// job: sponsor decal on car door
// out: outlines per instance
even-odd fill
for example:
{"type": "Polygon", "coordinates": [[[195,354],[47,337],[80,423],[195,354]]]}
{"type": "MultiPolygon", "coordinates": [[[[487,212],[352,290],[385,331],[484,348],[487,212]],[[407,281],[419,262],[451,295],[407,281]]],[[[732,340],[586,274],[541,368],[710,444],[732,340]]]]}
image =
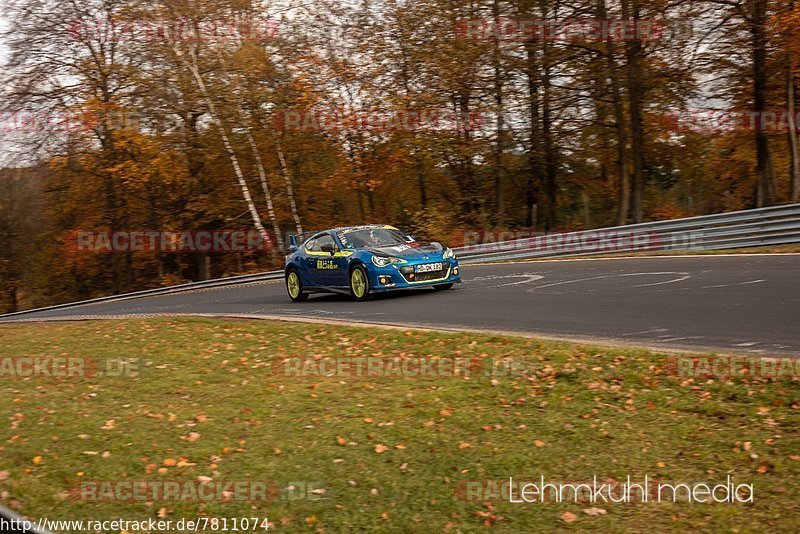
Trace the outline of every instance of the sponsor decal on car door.
{"type": "Polygon", "coordinates": [[[315,285],[324,286],[347,286],[347,275],[346,271],[347,263],[347,258],[353,253],[348,251],[341,251],[331,235],[328,234],[317,239],[312,250],[309,252],[310,268],[315,285]],[[329,250],[333,247],[333,253],[329,250]]]}

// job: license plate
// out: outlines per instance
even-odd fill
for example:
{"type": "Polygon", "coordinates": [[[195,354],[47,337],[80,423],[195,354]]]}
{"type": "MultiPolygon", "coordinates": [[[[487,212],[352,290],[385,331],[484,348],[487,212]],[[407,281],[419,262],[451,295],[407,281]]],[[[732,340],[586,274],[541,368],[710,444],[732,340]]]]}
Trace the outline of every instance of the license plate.
{"type": "Polygon", "coordinates": [[[415,266],[415,273],[422,273],[442,270],[442,264],[440,261],[439,263],[421,264],[415,266]]]}

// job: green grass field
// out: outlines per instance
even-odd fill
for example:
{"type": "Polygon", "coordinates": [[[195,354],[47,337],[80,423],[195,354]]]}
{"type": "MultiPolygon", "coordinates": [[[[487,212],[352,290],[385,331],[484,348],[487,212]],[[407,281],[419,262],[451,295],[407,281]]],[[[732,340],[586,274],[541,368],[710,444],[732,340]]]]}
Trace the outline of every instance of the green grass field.
{"type": "Polygon", "coordinates": [[[137,358],[121,376],[0,377],[3,420],[0,435],[0,504],[27,516],[66,519],[224,518],[269,517],[273,530],[289,532],[345,532],[372,529],[394,532],[544,531],[559,529],[649,530],[800,531],[800,390],[797,379],[688,379],[674,375],[663,363],[670,356],[643,350],[617,349],[487,335],[360,328],[277,322],[239,322],[198,319],[150,319],[0,326],[0,361],[26,356],[82,358],[84,362],[137,358]],[[727,477],[755,486],[752,504],[652,503],[510,503],[503,496],[463,491],[473,487],[488,488],[495,479],[539,480],[541,475],[551,481],[580,481],[593,478],[649,477],[672,483],[725,482],[727,477]],[[184,502],[137,499],[130,501],[82,499],[79,488],[98,481],[166,481],[194,484],[269,481],[269,496],[254,501],[192,498],[184,502]],[[325,358],[464,358],[471,362],[470,375],[440,376],[286,376],[283,361],[321,361],[325,358]]]}

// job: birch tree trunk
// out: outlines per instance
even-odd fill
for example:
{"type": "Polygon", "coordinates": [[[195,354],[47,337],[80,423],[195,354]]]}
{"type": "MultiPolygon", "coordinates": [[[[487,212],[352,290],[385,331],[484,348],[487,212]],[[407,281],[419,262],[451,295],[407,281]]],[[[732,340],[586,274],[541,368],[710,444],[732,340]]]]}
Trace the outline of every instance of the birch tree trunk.
{"type": "Polygon", "coordinates": [[[771,195],[773,175],[768,136],[763,127],[763,119],[767,103],[768,78],[767,63],[767,35],[768,11],[767,0],[753,0],[752,21],[751,25],[753,92],[754,111],[758,119],[755,134],[757,176],[756,197],[756,208],[769,206],[772,202],[771,195]]]}
{"type": "Polygon", "coordinates": [[[254,225],[265,243],[270,243],[270,236],[264,227],[260,216],[251,195],[249,187],[245,179],[238,157],[235,152],[221,118],[212,99],[209,94],[202,76],[199,70],[196,51],[196,45],[192,45],[190,49],[191,63],[187,60],[175,41],[170,42],[173,51],[179,59],[191,73],[196,82],[202,98],[217,129],[230,160],[244,199],[246,203],[254,225]]]}
{"type": "Polygon", "coordinates": [[[790,202],[797,203],[800,199],[800,156],[798,153],[798,143],[795,99],[796,101],[796,87],[794,77],[794,63],[791,51],[788,55],[787,90],[787,104],[789,119],[789,125],[788,138],[790,157],[790,175],[791,185],[790,202]]]}
{"type": "MultiPolygon", "coordinates": [[[[617,163],[619,179],[618,200],[618,209],[615,223],[619,226],[627,224],[630,209],[630,193],[631,188],[627,155],[627,135],[619,76],[615,59],[615,49],[611,34],[606,35],[605,49],[607,68],[607,75],[611,83],[614,117],[615,123],[617,150],[617,163]]],[[[597,11],[598,19],[607,20],[607,12],[605,0],[597,0],[597,11]]]]}
{"type": "Polygon", "coordinates": [[[303,230],[297,207],[293,189],[291,173],[288,166],[280,139],[274,129],[268,128],[274,141],[278,157],[281,173],[284,180],[289,201],[292,215],[295,225],[297,233],[302,234],[303,230]]]}
{"type": "MultiPolygon", "coordinates": [[[[502,60],[499,40],[494,40],[492,52],[494,101],[496,117],[496,141],[494,149],[494,170],[493,168],[495,191],[495,223],[497,228],[502,228],[505,222],[505,211],[503,189],[504,164],[503,160],[504,146],[504,132],[505,128],[504,121],[504,82],[502,60]]],[[[500,20],[500,8],[498,0],[494,0],[491,7],[494,20],[500,20]]]]}
{"type": "MultiPolygon", "coordinates": [[[[259,180],[264,194],[268,216],[272,224],[277,244],[283,246],[283,235],[275,213],[273,200],[269,187],[262,159],[257,145],[251,131],[250,122],[240,100],[241,94],[241,87],[238,81],[234,80],[234,90],[237,110],[240,118],[244,124],[245,134],[255,162],[259,176],[259,180]]],[[[216,52],[223,74],[228,75],[227,65],[221,52],[217,49],[216,52]]]]}
{"type": "MultiPolygon", "coordinates": [[[[540,124],[541,120],[540,91],[540,66],[538,58],[538,43],[532,40],[527,40],[524,44],[524,57],[523,69],[527,86],[529,138],[525,194],[525,227],[532,230],[536,227],[538,210],[538,199],[543,178],[542,144],[540,124]]],[[[521,18],[533,18],[535,10],[532,4],[525,3],[519,6],[517,15],[521,18]]]]}
{"type": "MultiPolygon", "coordinates": [[[[260,180],[267,204],[269,216],[273,224],[276,237],[279,243],[283,242],[282,232],[275,216],[273,203],[260,153],[251,132],[248,119],[240,100],[237,100],[237,106],[241,119],[246,122],[246,135],[257,165],[260,180]]],[[[291,212],[297,233],[302,234],[303,232],[294,194],[291,177],[280,141],[274,130],[266,126],[263,122],[259,121],[262,129],[269,131],[275,144],[281,172],[285,184],[291,212]]],[[[217,49],[217,54],[224,72],[227,72],[227,66],[221,53],[217,49]]],[[[237,93],[241,92],[241,85],[237,81],[235,82],[237,93]]]]}
{"type": "MultiPolygon", "coordinates": [[[[643,56],[643,47],[640,41],[634,39],[626,41],[625,48],[627,63],[627,80],[633,160],[633,178],[631,184],[630,205],[633,223],[641,223],[643,219],[643,197],[645,160],[643,112],[644,89],[643,56]]],[[[639,0],[622,1],[623,18],[638,27],[641,19],[639,0]]]]}

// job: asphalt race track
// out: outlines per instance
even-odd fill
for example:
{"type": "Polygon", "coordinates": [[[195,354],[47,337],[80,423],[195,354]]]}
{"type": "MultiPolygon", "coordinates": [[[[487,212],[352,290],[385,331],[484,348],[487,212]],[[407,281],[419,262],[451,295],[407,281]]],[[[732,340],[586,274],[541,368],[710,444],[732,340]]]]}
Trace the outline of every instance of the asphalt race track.
{"type": "Polygon", "coordinates": [[[404,325],[517,332],[567,339],[678,349],[713,350],[728,353],[800,356],[800,255],[732,255],[553,261],[462,266],[464,282],[446,293],[429,289],[381,296],[367,303],[357,303],[338,295],[313,295],[307,302],[295,304],[288,299],[282,280],[87,305],[0,319],[4,321],[65,317],[179,314],[255,315],[404,325]]]}

